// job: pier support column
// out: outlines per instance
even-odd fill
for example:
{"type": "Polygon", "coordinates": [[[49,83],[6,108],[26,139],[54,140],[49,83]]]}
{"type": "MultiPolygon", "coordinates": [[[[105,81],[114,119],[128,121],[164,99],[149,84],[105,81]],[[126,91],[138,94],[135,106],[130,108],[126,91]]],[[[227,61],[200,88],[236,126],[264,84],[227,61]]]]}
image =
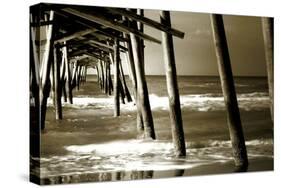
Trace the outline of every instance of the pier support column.
{"type": "MultiPolygon", "coordinates": [[[[52,40],[53,26],[51,23],[46,29],[46,38],[45,51],[43,55],[44,57],[42,58],[40,76],[41,81],[39,86],[40,90],[40,95],[39,93],[40,101],[40,122],[41,130],[44,130],[45,128],[45,123],[47,104],[47,99],[48,99],[51,87],[50,84],[50,75],[51,63],[50,58],[52,51],[50,51],[53,41],[52,40]]],[[[53,21],[54,17],[54,11],[50,11],[49,21],[53,21]]]]}
{"type": "MultiPolygon", "coordinates": [[[[162,32],[162,42],[164,59],[166,74],[167,88],[169,100],[169,108],[172,132],[173,142],[174,142],[175,152],[176,156],[186,156],[185,140],[184,135],[183,125],[182,121],[181,110],[179,94],[177,80],[177,76],[175,59],[173,42],[172,35],[165,32],[162,32]]],[[[171,27],[170,14],[168,11],[162,11],[160,12],[161,18],[161,23],[167,26],[171,27]]]]}
{"type": "MultiPolygon", "coordinates": [[[[137,82],[135,66],[133,54],[131,39],[129,34],[123,33],[124,38],[125,38],[129,41],[124,44],[126,48],[127,46],[128,51],[126,54],[127,58],[127,62],[129,66],[130,72],[131,73],[130,75],[132,82],[133,89],[135,100],[135,101],[137,108],[137,131],[142,134],[144,130],[143,122],[142,118],[142,114],[140,105],[141,105],[138,99],[137,86],[137,82]]],[[[134,22],[129,22],[128,18],[124,17],[123,16],[123,20],[127,21],[129,27],[135,26],[137,24],[134,22]]],[[[136,12],[134,11],[136,10],[129,9],[128,10],[136,12]]]]}
{"type": "Polygon", "coordinates": [[[243,131],[240,118],[240,114],[238,106],[235,88],[234,83],[229,54],[225,32],[223,20],[222,15],[212,14],[210,16],[214,41],[217,60],[220,77],[222,89],[223,94],[227,113],[227,118],[230,136],[232,144],[234,158],[236,166],[243,168],[247,168],[248,164],[248,160],[243,131]]]}
{"type": "MultiPolygon", "coordinates": [[[[72,86],[72,79],[71,75],[70,66],[68,61],[67,48],[68,47],[64,46],[63,49],[64,56],[65,70],[66,77],[65,90],[66,88],[68,102],[71,104],[73,104],[72,86]]],[[[66,45],[65,41],[64,44],[65,46],[66,45]]]]}
{"type": "Polygon", "coordinates": [[[65,57],[63,51],[61,54],[60,52],[61,58],[61,63],[60,76],[61,92],[61,96],[63,96],[64,100],[64,102],[67,102],[67,97],[65,85],[66,84],[65,73],[66,72],[65,68],[66,70],[65,65],[65,57]]]}
{"type": "Polygon", "coordinates": [[[135,66],[136,71],[137,85],[137,98],[141,111],[144,128],[144,134],[146,138],[156,139],[156,135],[155,135],[153,119],[151,110],[146,80],[145,77],[145,73],[143,64],[142,59],[142,55],[138,52],[140,52],[139,38],[137,38],[134,34],[130,33],[130,36],[132,44],[132,48],[135,66]]]}
{"type": "Polygon", "coordinates": [[[111,66],[109,61],[108,63],[108,67],[107,71],[108,77],[108,95],[111,95],[112,90],[112,86],[111,71],[111,66]]]}
{"type": "Polygon", "coordinates": [[[271,103],[270,107],[272,122],[274,119],[274,78],[273,51],[273,18],[269,18],[265,17],[263,18],[262,19],[262,24],[263,36],[264,40],[265,54],[267,70],[268,81],[269,95],[271,103]]]}
{"type": "Polygon", "coordinates": [[[114,115],[115,117],[120,116],[120,101],[119,97],[120,93],[119,88],[120,90],[119,73],[119,67],[120,59],[119,54],[120,56],[119,49],[119,41],[116,37],[114,44],[114,115]]]}
{"type": "Polygon", "coordinates": [[[99,71],[101,78],[101,88],[103,91],[105,87],[104,86],[104,79],[105,81],[104,76],[104,70],[102,61],[99,59],[98,61],[99,65],[99,69],[100,73],[99,71]]]}
{"type": "Polygon", "coordinates": [[[127,102],[132,102],[132,100],[129,90],[127,86],[125,77],[122,66],[122,64],[121,62],[119,67],[120,71],[121,82],[125,95],[125,96],[127,100],[127,102]]]}
{"type": "Polygon", "coordinates": [[[81,65],[78,65],[77,63],[77,67],[78,67],[76,71],[76,88],[78,92],[80,88],[80,81],[81,69],[81,65]]]}
{"type": "Polygon", "coordinates": [[[139,101],[137,95],[137,83],[136,72],[135,67],[133,54],[131,41],[130,39],[130,35],[126,34],[124,34],[125,38],[129,40],[126,44],[125,46],[127,47],[128,51],[126,55],[127,55],[127,62],[128,62],[131,74],[131,77],[133,89],[135,100],[137,107],[137,128],[138,132],[143,133],[144,129],[142,117],[142,114],[139,101]]]}
{"type": "Polygon", "coordinates": [[[55,116],[57,120],[62,119],[62,110],[61,95],[62,91],[61,89],[60,72],[60,64],[58,63],[57,56],[57,49],[54,45],[53,50],[53,58],[54,56],[53,63],[53,67],[54,81],[53,79],[54,87],[54,97],[53,95],[55,102],[55,116]]]}
{"type": "Polygon", "coordinates": [[[78,63],[76,60],[74,63],[74,66],[72,70],[73,70],[72,75],[71,85],[71,89],[74,89],[77,85],[77,77],[78,67],[78,63]]]}
{"type": "Polygon", "coordinates": [[[104,93],[108,94],[108,64],[105,60],[104,62],[104,68],[105,82],[105,86],[104,93]]]}

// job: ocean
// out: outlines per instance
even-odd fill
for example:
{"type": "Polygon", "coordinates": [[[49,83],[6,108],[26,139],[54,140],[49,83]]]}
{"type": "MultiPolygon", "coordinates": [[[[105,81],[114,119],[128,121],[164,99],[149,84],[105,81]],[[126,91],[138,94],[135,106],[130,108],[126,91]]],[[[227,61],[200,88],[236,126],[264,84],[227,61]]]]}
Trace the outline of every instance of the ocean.
{"type": "MultiPolygon", "coordinates": [[[[121,117],[113,117],[113,96],[108,96],[99,89],[95,76],[87,76],[87,82],[82,85],[79,91],[74,91],[73,104],[63,103],[63,120],[56,121],[52,102],[49,98],[46,120],[46,129],[41,136],[41,148],[40,169],[34,169],[41,172],[42,184],[70,183],[94,181],[107,181],[170,177],[227,173],[232,173],[236,170],[234,165],[227,123],[223,97],[220,85],[219,77],[199,76],[178,76],[178,83],[186,145],[187,156],[183,158],[174,158],[168,106],[166,83],[165,76],[146,76],[156,135],[156,140],[144,140],[137,134],[136,123],[136,107],[133,102],[121,105],[121,117]]],[[[235,77],[235,84],[244,134],[246,141],[249,163],[248,171],[260,171],[273,170],[273,125],[270,113],[267,81],[266,77],[235,77]]],[[[130,80],[126,77],[129,88],[131,88],[130,80]]]]}

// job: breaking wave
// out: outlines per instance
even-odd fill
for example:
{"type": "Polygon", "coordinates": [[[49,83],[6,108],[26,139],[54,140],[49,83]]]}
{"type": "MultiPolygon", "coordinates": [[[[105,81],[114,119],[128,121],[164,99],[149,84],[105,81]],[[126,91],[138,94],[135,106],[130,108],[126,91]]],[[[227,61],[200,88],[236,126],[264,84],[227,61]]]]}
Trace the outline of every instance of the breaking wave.
{"type": "MultiPolygon", "coordinates": [[[[193,111],[204,111],[202,112],[211,111],[220,111],[225,109],[224,99],[222,94],[207,93],[209,94],[200,94],[184,95],[180,96],[181,107],[193,111]]],[[[268,93],[264,92],[252,92],[254,93],[237,94],[240,109],[247,111],[254,110],[259,111],[257,110],[262,110],[268,108],[270,103],[268,93]]],[[[74,108],[82,108],[105,109],[110,109],[114,108],[113,103],[113,99],[114,100],[112,96],[108,97],[97,97],[85,96],[78,97],[73,98],[73,104],[63,103],[63,107],[74,108]]],[[[150,100],[150,104],[152,109],[168,110],[168,97],[158,96],[155,94],[150,94],[149,96],[150,100]]],[[[136,107],[133,102],[125,104],[121,104],[122,110],[128,110],[126,111],[136,110],[136,107]]],[[[52,99],[48,99],[48,105],[51,106],[52,104],[52,99]]]]}

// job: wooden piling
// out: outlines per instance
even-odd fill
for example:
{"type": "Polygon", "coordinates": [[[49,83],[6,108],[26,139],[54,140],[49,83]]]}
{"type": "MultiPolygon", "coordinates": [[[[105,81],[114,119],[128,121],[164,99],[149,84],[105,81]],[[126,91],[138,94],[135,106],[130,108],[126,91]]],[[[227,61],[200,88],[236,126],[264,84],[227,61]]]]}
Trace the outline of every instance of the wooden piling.
{"type": "Polygon", "coordinates": [[[268,83],[269,95],[271,103],[270,107],[272,122],[274,119],[274,77],[273,52],[274,48],[273,43],[273,18],[265,17],[263,17],[262,20],[262,26],[264,42],[265,54],[267,70],[268,83]]]}
{"type": "MultiPolygon", "coordinates": [[[[142,39],[140,39],[139,46],[140,44],[139,50],[140,50],[139,54],[140,52],[142,60],[144,63],[144,40],[142,39]]],[[[140,33],[144,33],[144,26],[142,22],[137,22],[138,26],[138,29],[140,33]]],[[[141,16],[144,16],[144,10],[142,9],[137,9],[137,14],[141,16]]],[[[145,65],[143,62],[143,66],[145,65]]]]}
{"type": "Polygon", "coordinates": [[[130,71],[131,73],[131,77],[133,88],[134,95],[137,107],[137,128],[138,132],[142,133],[144,130],[143,122],[142,118],[141,105],[138,99],[137,88],[137,82],[135,66],[133,54],[132,45],[130,38],[130,35],[126,34],[125,33],[125,38],[128,39],[127,46],[128,51],[126,55],[127,55],[127,61],[129,64],[130,71]]]}
{"type": "Polygon", "coordinates": [[[54,56],[53,63],[53,67],[54,81],[53,79],[55,91],[53,96],[55,100],[55,116],[57,120],[62,119],[62,111],[61,94],[61,88],[60,71],[60,64],[58,63],[57,56],[57,49],[54,45],[53,50],[53,58],[54,56]]]}
{"type": "MultiPolygon", "coordinates": [[[[65,89],[66,89],[68,102],[71,104],[73,104],[72,86],[72,78],[71,74],[70,67],[68,60],[67,47],[65,46],[64,45],[63,50],[64,55],[65,61],[64,59],[65,67],[66,80],[65,89]]],[[[65,45],[67,44],[65,43],[64,43],[65,45]]]]}
{"type": "Polygon", "coordinates": [[[78,69],[77,67],[76,78],[76,86],[78,87],[76,87],[79,92],[80,87],[80,83],[81,71],[81,65],[78,65],[77,63],[78,69]]]}
{"type": "Polygon", "coordinates": [[[104,76],[104,70],[102,61],[100,59],[98,60],[99,62],[99,68],[101,69],[99,69],[101,77],[101,88],[104,89],[104,79],[105,81],[104,76]]]}
{"type": "MultiPolygon", "coordinates": [[[[138,132],[142,134],[144,130],[143,122],[142,118],[141,105],[138,99],[137,88],[137,82],[135,66],[133,54],[132,45],[129,34],[123,33],[124,39],[125,37],[128,41],[129,42],[125,43],[125,48],[126,46],[128,50],[126,54],[126,57],[130,74],[130,78],[132,82],[133,90],[135,101],[137,108],[137,128],[138,132]]],[[[123,16],[123,20],[128,22],[128,26],[135,26],[135,23],[133,22],[129,22],[128,18],[127,18],[123,16]]],[[[130,9],[129,11],[131,11],[130,9]]]]}
{"type": "Polygon", "coordinates": [[[137,98],[138,98],[141,110],[143,123],[144,127],[144,135],[147,139],[148,138],[156,139],[154,128],[152,113],[151,111],[149,99],[148,92],[143,65],[141,53],[140,55],[139,50],[140,45],[139,44],[139,40],[135,35],[131,33],[130,37],[132,44],[132,48],[135,66],[136,71],[137,85],[137,91],[138,93],[137,98]]]}
{"type": "Polygon", "coordinates": [[[111,75],[111,71],[110,62],[108,62],[107,70],[108,84],[108,95],[111,95],[112,89],[112,84],[111,75]]]}
{"type": "MultiPolygon", "coordinates": [[[[175,59],[173,41],[172,35],[162,31],[162,40],[163,52],[165,67],[166,75],[167,87],[169,102],[169,109],[171,124],[173,141],[175,149],[176,156],[186,156],[186,151],[184,133],[182,120],[179,93],[177,81],[177,76],[175,59]]],[[[160,13],[161,23],[167,26],[171,26],[170,15],[169,11],[161,11],[160,13]]]]}
{"type": "Polygon", "coordinates": [[[77,85],[77,77],[78,63],[79,62],[75,61],[73,66],[75,67],[73,68],[72,72],[73,70],[72,74],[71,87],[72,89],[76,87],[77,85]]]}
{"type": "Polygon", "coordinates": [[[98,63],[96,66],[97,77],[97,81],[100,87],[100,89],[102,89],[101,76],[101,74],[99,68],[100,70],[99,65],[98,63]]]}
{"type": "MultiPolygon", "coordinates": [[[[50,70],[51,64],[50,57],[52,52],[50,49],[52,45],[53,41],[52,40],[53,26],[51,23],[46,29],[46,36],[45,53],[43,54],[44,58],[43,58],[40,76],[41,80],[40,85],[40,95],[39,93],[40,101],[40,122],[41,130],[45,129],[45,123],[47,104],[47,100],[49,96],[51,86],[50,85],[50,70]]],[[[49,21],[50,20],[51,22],[54,18],[54,11],[50,11],[49,21]]]]}
{"type": "MultiPolygon", "coordinates": [[[[34,100],[33,106],[30,100],[30,127],[31,135],[30,133],[31,140],[39,140],[40,130],[39,125],[38,127],[40,120],[40,109],[39,88],[39,80],[37,80],[37,78],[39,79],[39,67],[38,56],[35,44],[35,35],[34,30],[31,29],[30,34],[31,34],[30,49],[30,71],[31,75],[30,79],[31,83],[31,90],[32,96],[34,100]]],[[[40,157],[40,149],[39,144],[33,144],[31,148],[30,149],[32,156],[40,157]]]]}
{"type": "MultiPolygon", "coordinates": [[[[125,105],[125,94],[124,89],[122,85],[120,73],[119,71],[119,76],[118,80],[119,84],[118,87],[119,85],[120,99],[123,105],[124,103],[125,105]]],[[[120,67],[120,64],[119,65],[120,67]]]]}
{"type": "Polygon", "coordinates": [[[61,93],[62,97],[63,95],[64,101],[65,102],[67,102],[67,96],[65,84],[66,84],[66,80],[65,76],[66,78],[65,74],[66,70],[65,66],[66,68],[65,63],[65,56],[63,52],[63,48],[62,51],[61,56],[62,54],[61,61],[60,77],[61,89],[60,87],[61,93]]]}
{"type": "Polygon", "coordinates": [[[119,82],[119,65],[120,61],[119,54],[119,41],[116,37],[115,39],[114,44],[114,115],[115,117],[120,116],[120,107],[119,92],[120,94],[119,87],[120,89],[119,82]]]}
{"type": "Polygon", "coordinates": [[[62,95],[65,103],[66,101],[67,103],[67,94],[65,85],[66,83],[65,79],[63,80],[62,81],[62,95]]]}
{"type": "Polygon", "coordinates": [[[222,15],[212,14],[210,16],[214,41],[217,60],[220,77],[223,95],[224,97],[227,114],[227,118],[230,136],[232,144],[233,153],[236,166],[241,167],[248,167],[248,160],[243,131],[240,118],[240,114],[238,106],[236,94],[233,77],[228,49],[223,20],[222,15]]]}
{"type": "Polygon", "coordinates": [[[129,90],[127,86],[125,77],[122,66],[122,64],[121,62],[119,67],[120,71],[121,83],[124,90],[125,96],[127,100],[127,102],[132,102],[132,100],[129,90]]]}
{"type": "Polygon", "coordinates": [[[107,95],[108,91],[108,65],[106,61],[104,61],[104,67],[105,81],[105,87],[104,91],[107,95]]]}
{"type": "Polygon", "coordinates": [[[51,93],[53,105],[55,108],[56,103],[55,98],[55,86],[54,82],[55,78],[54,69],[54,64],[52,60],[50,67],[50,79],[49,77],[50,81],[51,89],[51,93]]]}

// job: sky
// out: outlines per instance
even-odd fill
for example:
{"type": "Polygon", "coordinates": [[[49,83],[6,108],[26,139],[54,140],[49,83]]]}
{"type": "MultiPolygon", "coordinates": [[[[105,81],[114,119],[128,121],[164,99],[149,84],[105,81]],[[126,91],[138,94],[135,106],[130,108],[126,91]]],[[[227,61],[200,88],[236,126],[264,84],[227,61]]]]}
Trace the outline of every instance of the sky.
{"type": "MultiPolygon", "coordinates": [[[[177,72],[178,75],[218,75],[218,71],[213,41],[209,14],[171,11],[171,17],[172,27],[186,33],[184,39],[173,37],[174,43],[177,72]]],[[[260,17],[239,16],[225,15],[223,16],[232,67],[233,74],[237,76],[266,76],[266,67],[263,42],[261,23],[260,17]]],[[[165,75],[162,45],[145,41],[145,71],[146,75],[165,75]]],[[[160,22],[159,11],[155,10],[145,10],[144,12],[145,16],[154,20],[160,22]]],[[[144,30],[146,34],[150,35],[161,40],[161,31],[145,26],[144,30]]],[[[123,63],[125,73],[127,73],[127,65],[123,63]]]]}

